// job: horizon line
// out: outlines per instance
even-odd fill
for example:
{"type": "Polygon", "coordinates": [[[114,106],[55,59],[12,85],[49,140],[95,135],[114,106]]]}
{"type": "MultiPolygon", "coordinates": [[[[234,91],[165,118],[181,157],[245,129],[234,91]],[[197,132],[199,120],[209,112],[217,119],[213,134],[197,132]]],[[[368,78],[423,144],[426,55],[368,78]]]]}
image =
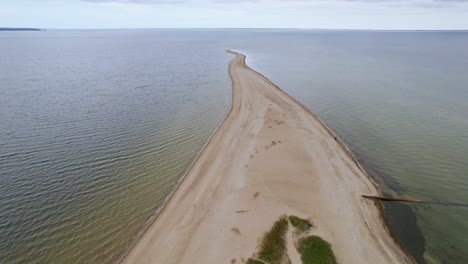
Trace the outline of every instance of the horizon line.
{"type": "Polygon", "coordinates": [[[127,27],[91,28],[65,28],[31,27],[0,27],[4,29],[18,29],[25,28],[45,30],[125,30],[164,29],[172,29],[170,30],[181,29],[179,30],[187,29],[198,30],[196,29],[209,30],[218,30],[222,29],[227,30],[263,30],[297,30],[338,31],[468,31],[468,27],[467,29],[382,29],[360,28],[311,28],[289,27],[224,27],[131,27],[127,27]]]}

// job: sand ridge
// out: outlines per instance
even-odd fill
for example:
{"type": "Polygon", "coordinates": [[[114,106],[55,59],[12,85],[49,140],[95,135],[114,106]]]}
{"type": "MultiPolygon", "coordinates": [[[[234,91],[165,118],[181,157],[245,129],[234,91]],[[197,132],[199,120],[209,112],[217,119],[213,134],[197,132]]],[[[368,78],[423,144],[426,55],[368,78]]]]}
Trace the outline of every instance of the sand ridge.
{"type": "MultiPolygon", "coordinates": [[[[344,147],[313,114],[263,76],[247,67],[244,54],[232,52],[236,57],[229,63],[229,73],[233,83],[231,110],[187,172],[182,181],[157,217],[124,258],[123,263],[231,263],[234,259],[238,264],[252,256],[263,233],[268,230],[278,217],[285,214],[311,219],[315,227],[312,232],[330,242],[339,263],[412,263],[411,259],[400,248],[391,237],[373,201],[362,199],[359,194],[379,193],[376,187],[352,159],[344,147]]],[[[298,262],[295,256],[293,263],[298,262]]]]}

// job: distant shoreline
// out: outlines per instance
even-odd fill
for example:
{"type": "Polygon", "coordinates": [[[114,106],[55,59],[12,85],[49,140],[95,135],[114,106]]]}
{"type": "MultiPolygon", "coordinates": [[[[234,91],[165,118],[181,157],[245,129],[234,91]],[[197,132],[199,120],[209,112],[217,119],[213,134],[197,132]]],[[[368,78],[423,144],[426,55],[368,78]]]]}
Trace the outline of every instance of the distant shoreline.
{"type": "Polygon", "coordinates": [[[32,28],[0,28],[0,31],[45,31],[44,29],[32,28]]]}

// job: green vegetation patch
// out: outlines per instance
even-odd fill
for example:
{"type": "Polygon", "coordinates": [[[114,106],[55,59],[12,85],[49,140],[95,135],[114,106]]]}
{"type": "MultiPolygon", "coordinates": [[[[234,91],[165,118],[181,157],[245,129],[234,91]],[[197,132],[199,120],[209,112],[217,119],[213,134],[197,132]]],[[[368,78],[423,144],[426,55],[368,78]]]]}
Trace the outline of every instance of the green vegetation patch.
{"type": "Polygon", "coordinates": [[[309,236],[299,240],[299,245],[297,249],[301,255],[301,259],[303,264],[337,264],[336,259],[329,243],[321,238],[317,236],[309,236]]]}
{"type": "Polygon", "coordinates": [[[288,228],[288,222],[286,216],[282,216],[275,222],[270,231],[265,234],[261,242],[259,251],[256,258],[270,264],[281,264],[284,258],[287,253],[286,242],[286,236],[288,228]]]}
{"type": "Polygon", "coordinates": [[[289,218],[289,220],[292,226],[296,228],[296,230],[300,231],[301,233],[304,232],[308,231],[312,226],[312,225],[308,220],[300,218],[296,216],[292,215],[290,215],[289,218]]]}
{"type": "Polygon", "coordinates": [[[247,264],[266,264],[262,261],[260,261],[255,259],[249,258],[246,263],[247,264]]]}

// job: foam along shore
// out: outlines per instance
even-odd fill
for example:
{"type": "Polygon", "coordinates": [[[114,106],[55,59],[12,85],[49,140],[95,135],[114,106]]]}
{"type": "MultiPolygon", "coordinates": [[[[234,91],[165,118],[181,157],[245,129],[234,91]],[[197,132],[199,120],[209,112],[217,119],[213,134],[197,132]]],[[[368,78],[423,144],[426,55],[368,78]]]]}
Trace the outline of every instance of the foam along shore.
{"type": "MultiPolygon", "coordinates": [[[[260,239],[281,215],[295,215],[309,220],[314,224],[310,234],[319,236],[330,243],[338,263],[413,263],[412,259],[405,254],[391,237],[374,201],[361,198],[361,194],[379,194],[377,188],[353,160],[346,150],[316,116],[263,76],[246,66],[244,54],[229,51],[236,56],[229,64],[229,74],[232,80],[232,103],[230,112],[191,166],[178,187],[154,221],[141,236],[123,258],[123,263],[242,263],[254,254],[260,239]]],[[[292,263],[300,263],[300,258],[289,241],[287,250],[292,263]]]]}

